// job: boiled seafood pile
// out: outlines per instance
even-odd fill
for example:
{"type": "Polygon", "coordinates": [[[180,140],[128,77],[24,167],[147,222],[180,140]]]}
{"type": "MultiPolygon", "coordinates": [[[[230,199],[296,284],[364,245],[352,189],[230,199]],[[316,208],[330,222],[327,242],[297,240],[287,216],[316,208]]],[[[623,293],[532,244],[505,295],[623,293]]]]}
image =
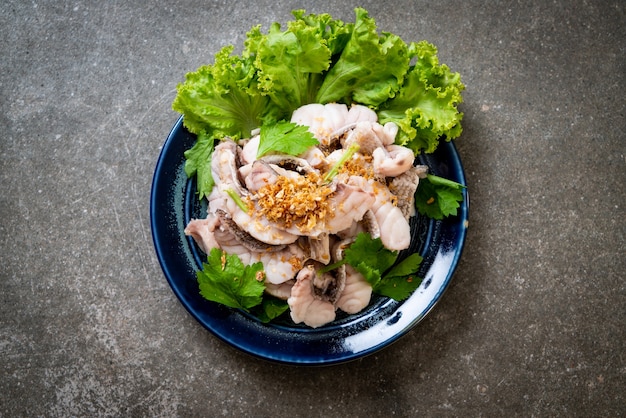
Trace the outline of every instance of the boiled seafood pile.
{"type": "Polygon", "coordinates": [[[190,220],[185,230],[206,254],[214,247],[238,256],[244,264],[263,262],[266,292],[288,302],[292,321],[318,327],[333,321],[338,309],[352,315],[363,310],[370,302],[372,289],[363,276],[347,263],[329,271],[326,267],[341,260],[344,251],[360,232],[367,232],[374,238],[380,238],[387,250],[398,251],[408,248],[411,240],[409,218],[414,215],[414,195],[420,178],[426,175],[427,167],[414,164],[415,155],[409,148],[393,144],[399,128],[394,123],[378,124],[376,112],[363,105],[307,104],[293,111],[291,122],[305,126],[320,143],[300,155],[267,154],[257,158],[260,138],[258,130],[244,140],[221,139],[215,147],[210,168],[216,185],[208,197],[207,218],[190,220]]]}

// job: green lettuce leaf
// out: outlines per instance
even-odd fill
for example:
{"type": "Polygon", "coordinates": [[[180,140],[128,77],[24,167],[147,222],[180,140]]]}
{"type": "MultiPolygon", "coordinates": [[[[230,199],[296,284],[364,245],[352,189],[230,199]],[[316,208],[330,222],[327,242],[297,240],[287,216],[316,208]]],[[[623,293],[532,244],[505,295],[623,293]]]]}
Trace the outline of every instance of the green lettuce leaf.
{"type": "Polygon", "coordinates": [[[343,49],[350,38],[353,24],[345,24],[340,20],[335,20],[327,13],[305,15],[304,10],[294,10],[295,21],[289,21],[284,31],[277,22],[271,25],[267,34],[262,33],[259,25],[252,28],[247,34],[242,55],[253,60],[258,70],[259,87],[277,106],[290,115],[292,111],[303,105],[314,102],[318,91],[331,64],[343,49]]]}
{"type": "Polygon", "coordinates": [[[331,15],[327,13],[321,14],[313,14],[305,15],[305,10],[294,10],[292,13],[296,20],[304,22],[307,25],[316,28],[316,30],[322,37],[331,52],[331,59],[334,61],[344,48],[350,38],[354,25],[353,23],[346,23],[337,19],[333,19],[331,15]]]}
{"type": "Polygon", "coordinates": [[[459,73],[453,73],[446,64],[439,65],[436,46],[424,41],[417,43],[411,43],[409,47],[409,55],[411,59],[416,58],[416,63],[410,67],[398,94],[381,105],[378,111],[379,120],[381,124],[393,122],[399,126],[400,130],[396,139],[397,144],[409,146],[416,154],[423,152],[432,153],[437,148],[439,140],[443,138],[448,141],[458,137],[461,133],[461,122],[463,115],[456,107],[463,101],[461,93],[465,88],[461,81],[459,73]]]}
{"type": "Polygon", "coordinates": [[[257,71],[252,59],[231,55],[234,46],[226,46],[216,54],[214,64],[200,67],[197,71],[186,74],[185,82],[177,85],[177,94],[172,105],[173,109],[183,115],[183,124],[190,132],[198,134],[203,131],[216,138],[229,136],[235,139],[249,137],[251,131],[264,123],[271,123],[284,118],[284,113],[266,96],[262,95],[258,88],[257,71]]]}
{"type": "Polygon", "coordinates": [[[265,287],[263,280],[259,280],[259,275],[263,269],[262,263],[258,262],[251,265],[244,265],[237,255],[229,255],[217,248],[213,248],[207,258],[207,262],[203,264],[203,269],[196,273],[201,295],[208,300],[220,303],[230,307],[247,310],[262,303],[262,298],[265,287]]]}
{"type": "Polygon", "coordinates": [[[344,48],[339,58],[325,76],[322,84],[317,94],[316,101],[321,103],[340,102],[350,104],[354,102],[374,107],[394,96],[401,86],[409,64],[408,48],[405,42],[396,35],[385,32],[378,34],[375,20],[369,17],[366,9],[356,8],[356,19],[351,36],[344,48]]]}
{"type": "Polygon", "coordinates": [[[247,54],[255,56],[255,65],[258,70],[259,86],[269,98],[285,112],[289,113],[304,104],[312,102],[323,78],[322,73],[328,69],[330,64],[331,52],[317,27],[307,25],[303,19],[289,22],[287,30],[283,31],[278,23],[272,24],[267,35],[261,35],[259,26],[255,28],[247,35],[256,42],[249,41],[247,54]]]}

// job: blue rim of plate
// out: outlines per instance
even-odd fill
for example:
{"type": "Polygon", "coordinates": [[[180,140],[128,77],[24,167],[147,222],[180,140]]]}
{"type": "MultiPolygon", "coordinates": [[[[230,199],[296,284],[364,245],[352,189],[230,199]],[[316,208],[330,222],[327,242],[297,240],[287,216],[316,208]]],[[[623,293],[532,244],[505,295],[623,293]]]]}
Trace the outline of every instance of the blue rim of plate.
{"type": "MultiPolygon", "coordinates": [[[[357,315],[339,315],[337,320],[325,326],[314,329],[294,324],[288,318],[265,324],[246,312],[229,308],[207,300],[200,295],[196,275],[205,257],[190,238],[184,235],[183,229],[190,218],[203,216],[206,212],[206,205],[198,201],[195,191],[195,180],[187,178],[184,169],[184,152],[192,146],[196,137],[185,129],[182,116],[176,121],[163,146],[155,168],[151,190],[150,211],[152,236],[159,263],[172,290],[187,311],[205,328],[222,341],[248,354],[269,361],[293,365],[330,365],[354,360],[378,351],[389,345],[414,328],[435,306],[448,286],[462,254],[468,223],[469,195],[464,188],[464,198],[456,216],[437,221],[418,216],[412,218],[411,225],[414,238],[406,254],[417,251],[424,257],[419,274],[424,279],[418,289],[408,298],[401,302],[378,296],[373,297],[370,305],[357,315]]],[[[435,153],[419,156],[420,163],[428,165],[431,173],[466,185],[464,170],[454,144],[442,141],[435,153]]]]}

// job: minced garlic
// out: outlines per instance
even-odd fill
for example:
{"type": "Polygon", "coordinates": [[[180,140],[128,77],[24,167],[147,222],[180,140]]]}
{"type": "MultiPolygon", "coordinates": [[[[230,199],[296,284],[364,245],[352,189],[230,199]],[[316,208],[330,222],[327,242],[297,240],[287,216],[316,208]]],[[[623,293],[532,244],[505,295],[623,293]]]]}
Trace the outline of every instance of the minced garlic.
{"type": "Polygon", "coordinates": [[[374,172],[372,164],[372,157],[368,155],[357,154],[352,158],[346,161],[339,170],[339,173],[344,173],[348,175],[354,175],[362,177],[368,180],[374,178],[374,172]]]}
{"type": "Polygon", "coordinates": [[[313,172],[306,175],[293,178],[279,176],[275,183],[265,185],[257,191],[259,215],[265,216],[270,222],[279,222],[287,228],[295,226],[302,232],[310,231],[321,221],[333,215],[329,208],[328,199],[333,192],[330,187],[322,182],[320,177],[317,173],[313,172]]]}

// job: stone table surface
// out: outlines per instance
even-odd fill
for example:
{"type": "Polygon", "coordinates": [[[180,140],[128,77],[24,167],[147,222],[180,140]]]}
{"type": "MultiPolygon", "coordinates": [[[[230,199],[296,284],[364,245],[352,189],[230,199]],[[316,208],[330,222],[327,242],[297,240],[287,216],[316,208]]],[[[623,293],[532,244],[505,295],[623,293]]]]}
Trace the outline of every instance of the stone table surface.
{"type": "Polygon", "coordinates": [[[252,417],[475,416],[619,416],[626,412],[626,244],[626,161],[626,8],[623,1],[359,1],[194,1],[4,1],[0,5],[0,296],[0,416],[248,416],[252,417]],[[439,48],[439,60],[461,74],[465,85],[463,133],[456,143],[465,168],[471,201],[466,247],[451,284],[436,308],[402,339],[370,356],[343,364],[319,368],[287,366],[259,360],[226,345],[198,324],[173,294],[158,263],[151,237],[149,204],[152,175],[162,146],[178,115],[170,107],[184,74],[206,64],[223,45],[241,45],[250,26],[291,21],[291,10],[300,8],[353,22],[355,6],[365,6],[381,30],[397,34],[407,41],[429,40],[439,48]]]}

